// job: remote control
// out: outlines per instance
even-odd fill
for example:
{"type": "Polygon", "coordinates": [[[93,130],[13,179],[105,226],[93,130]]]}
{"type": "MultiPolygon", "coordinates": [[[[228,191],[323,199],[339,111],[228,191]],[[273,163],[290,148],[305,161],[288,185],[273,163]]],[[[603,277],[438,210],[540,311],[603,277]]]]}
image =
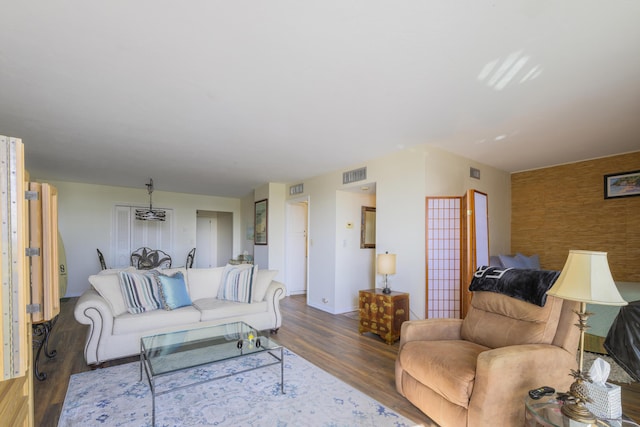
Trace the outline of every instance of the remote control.
{"type": "Polygon", "coordinates": [[[533,399],[539,399],[544,396],[550,395],[554,393],[555,393],[555,389],[551,387],[547,386],[543,386],[529,391],[529,396],[533,399]]]}

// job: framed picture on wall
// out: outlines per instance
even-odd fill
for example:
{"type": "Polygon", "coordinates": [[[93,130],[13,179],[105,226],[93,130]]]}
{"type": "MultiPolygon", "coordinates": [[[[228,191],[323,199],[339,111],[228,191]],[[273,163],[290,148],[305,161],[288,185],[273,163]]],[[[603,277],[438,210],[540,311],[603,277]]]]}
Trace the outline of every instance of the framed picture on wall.
{"type": "Polygon", "coordinates": [[[640,194],[640,170],[636,171],[626,172],[604,175],[604,198],[607,199],[624,197],[639,196],[640,194]]]}
{"type": "Polygon", "coordinates": [[[254,245],[267,245],[268,241],[268,199],[264,199],[259,201],[255,202],[255,209],[254,216],[255,220],[254,225],[254,245]]]}

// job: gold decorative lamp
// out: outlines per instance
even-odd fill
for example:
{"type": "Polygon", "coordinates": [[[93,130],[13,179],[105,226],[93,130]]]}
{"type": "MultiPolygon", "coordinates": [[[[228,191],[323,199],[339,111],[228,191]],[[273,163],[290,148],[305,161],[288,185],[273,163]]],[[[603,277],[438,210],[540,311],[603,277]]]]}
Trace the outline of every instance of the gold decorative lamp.
{"type": "Polygon", "coordinates": [[[587,424],[596,422],[595,416],[586,408],[585,403],[589,401],[588,391],[585,382],[590,381],[589,375],[583,371],[584,333],[587,328],[587,319],[592,313],[586,311],[586,304],[613,305],[619,306],[628,304],[620,295],[612,277],[607,260],[607,253],[577,250],[571,250],[560,276],[547,294],[564,299],[580,302],[580,310],[576,313],[580,321],[576,326],[580,329],[579,356],[579,364],[578,371],[572,370],[571,374],[575,379],[568,393],[569,398],[562,408],[562,414],[574,420],[587,424]]]}
{"type": "Polygon", "coordinates": [[[377,254],[377,273],[384,275],[384,286],[383,293],[390,294],[391,290],[388,286],[388,275],[396,273],[396,254],[389,254],[388,251],[383,254],[377,254]]]}

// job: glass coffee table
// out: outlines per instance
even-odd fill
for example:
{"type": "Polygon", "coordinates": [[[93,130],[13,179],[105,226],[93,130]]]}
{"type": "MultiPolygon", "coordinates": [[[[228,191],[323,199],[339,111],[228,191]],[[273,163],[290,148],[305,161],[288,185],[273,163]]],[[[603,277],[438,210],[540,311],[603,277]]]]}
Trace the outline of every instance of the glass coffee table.
{"type": "Polygon", "coordinates": [[[155,397],[163,394],[262,368],[280,364],[280,391],[284,395],[284,358],[283,347],[243,322],[232,323],[154,335],[141,338],[140,364],[140,381],[142,381],[143,369],[146,374],[152,394],[152,425],[155,425],[155,397]],[[173,387],[163,384],[167,389],[158,390],[157,380],[162,377],[197,367],[201,367],[229,360],[247,357],[253,355],[265,355],[248,367],[239,365],[238,370],[173,387]]]}

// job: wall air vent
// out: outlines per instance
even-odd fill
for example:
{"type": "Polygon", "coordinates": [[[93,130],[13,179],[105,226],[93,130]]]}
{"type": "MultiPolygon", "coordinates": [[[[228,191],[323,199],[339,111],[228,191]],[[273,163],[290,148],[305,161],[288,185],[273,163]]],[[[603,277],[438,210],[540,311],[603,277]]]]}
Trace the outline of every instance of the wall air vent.
{"type": "Polygon", "coordinates": [[[347,184],[359,181],[366,180],[367,178],[366,167],[353,170],[343,173],[343,184],[347,184]]]}
{"type": "Polygon", "coordinates": [[[289,190],[289,194],[292,195],[302,194],[304,192],[303,185],[301,182],[300,184],[298,184],[290,186],[289,190]]]}

